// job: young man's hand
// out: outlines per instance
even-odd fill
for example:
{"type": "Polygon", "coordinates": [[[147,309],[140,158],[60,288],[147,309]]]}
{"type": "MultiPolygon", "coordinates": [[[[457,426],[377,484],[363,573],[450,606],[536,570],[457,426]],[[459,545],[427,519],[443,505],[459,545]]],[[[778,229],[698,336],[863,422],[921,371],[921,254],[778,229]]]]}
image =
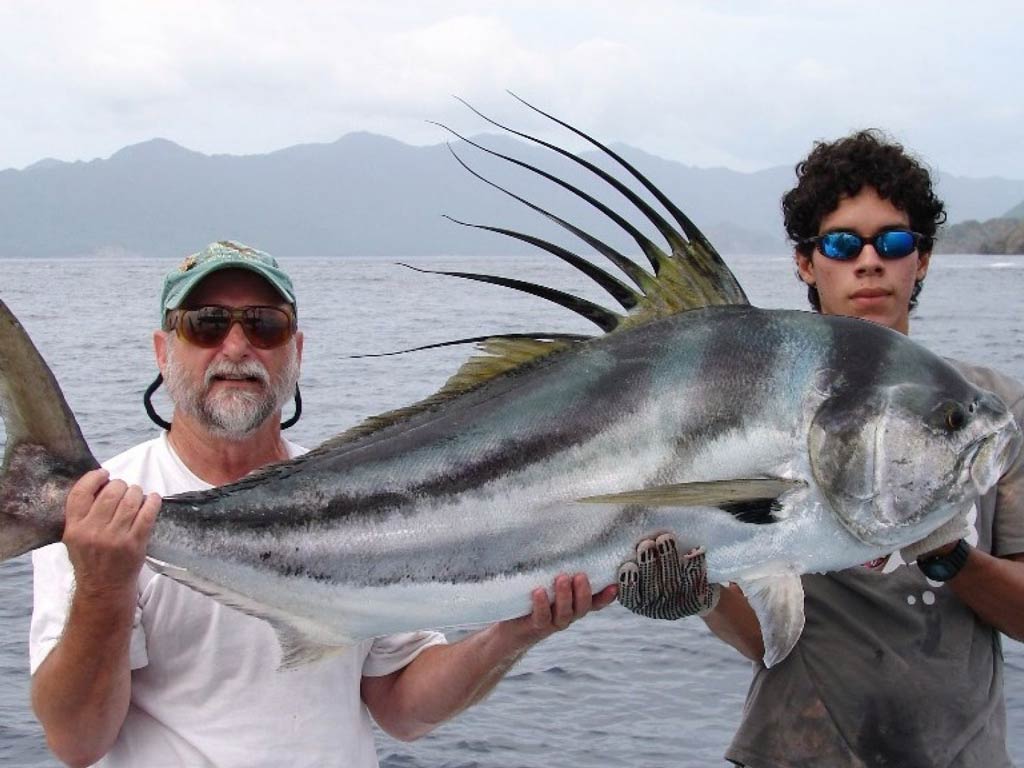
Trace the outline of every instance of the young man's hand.
{"type": "Polygon", "coordinates": [[[923,539],[901,549],[900,553],[905,563],[910,564],[918,560],[923,560],[936,555],[945,554],[944,550],[951,550],[953,545],[961,539],[966,539],[974,528],[968,520],[969,508],[960,512],[949,521],[941,526],[923,539]]]}

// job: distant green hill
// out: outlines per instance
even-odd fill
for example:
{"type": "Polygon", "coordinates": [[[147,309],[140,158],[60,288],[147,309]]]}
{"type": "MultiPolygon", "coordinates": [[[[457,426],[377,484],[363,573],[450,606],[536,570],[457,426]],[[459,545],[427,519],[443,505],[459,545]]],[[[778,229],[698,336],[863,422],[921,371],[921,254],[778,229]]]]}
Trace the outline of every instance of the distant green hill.
{"type": "MultiPolygon", "coordinates": [[[[966,221],[944,228],[937,237],[935,252],[941,253],[1024,255],[1024,218],[1012,218],[1008,216],[980,222],[975,220],[966,221]]],[[[1021,215],[1024,216],[1024,203],[1013,210],[1023,209],[1021,215]]]]}
{"type": "MultiPolygon", "coordinates": [[[[26,169],[0,171],[0,257],[57,257],[87,254],[141,254],[164,258],[177,257],[215,239],[230,237],[288,256],[391,256],[479,254],[508,256],[531,251],[524,243],[489,232],[459,226],[441,216],[446,213],[468,222],[506,227],[581,250],[580,243],[544,217],[480,182],[458,164],[444,143],[421,147],[366,133],[352,133],[330,144],[299,145],[262,155],[203,155],[161,138],[124,148],[107,159],[70,163],[46,160],[26,169]]],[[[753,173],[685,166],[618,144],[617,150],[681,205],[723,253],[787,253],[778,202],[794,172],[783,166],[753,173]]],[[[461,142],[452,146],[475,171],[541,207],[568,218],[575,225],[625,253],[637,246],[607,218],[560,188],[461,142]]],[[[484,135],[476,138],[492,148],[556,174],[599,198],[615,195],[606,184],[548,151],[506,136],[484,135]]],[[[986,202],[975,218],[1003,210],[1024,196],[1024,179],[969,191],[986,202]]],[[[607,168],[611,162],[591,151],[582,155],[607,168]]]]}
{"type": "Polygon", "coordinates": [[[1004,214],[1004,218],[1024,219],[1024,201],[1023,201],[1004,214]]]}
{"type": "MultiPolygon", "coordinates": [[[[472,177],[452,158],[446,145],[412,146],[368,133],[351,133],[332,143],[299,145],[260,155],[203,155],[161,138],[127,147],[106,159],[69,163],[48,159],[23,170],[0,170],[0,257],[58,257],[91,254],[141,254],[164,258],[180,257],[206,242],[229,237],[287,256],[519,255],[531,247],[485,230],[460,227],[441,216],[447,213],[461,220],[520,231],[590,254],[592,250],[552,221],[472,177]]],[[[682,165],[621,144],[613,146],[675,201],[723,253],[786,254],[779,200],[796,179],[789,165],[750,173],[682,165]]],[[[636,254],[636,243],[604,215],[564,189],[456,140],[452,149],[488,180],[569,221],[623,253],[636,254]]],[[[1024,179],[954,177],[938,172],[938,191],[946,204],[951,223],[995,217],[1024,199],[1024,179]]],[[[486,135],[477,138],[490,148],[551,172],[624,213],[631,207],[595,176],[542,148],[506,136],[486,135]]],[[[610,161],[591,150],[581,156],[609,170],[610,161]]],[[[975,245],[956,244],[957,249],[975,252],[988,240],[980,237],[975,245]]]]}

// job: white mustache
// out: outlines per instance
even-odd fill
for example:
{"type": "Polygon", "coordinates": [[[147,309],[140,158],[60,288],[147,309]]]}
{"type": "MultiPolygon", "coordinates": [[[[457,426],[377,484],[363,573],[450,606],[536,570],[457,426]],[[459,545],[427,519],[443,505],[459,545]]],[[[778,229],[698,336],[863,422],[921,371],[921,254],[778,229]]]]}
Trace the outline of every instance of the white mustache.
{"type": "Polygon", "coordinates": [[[251,378],[255,379],[265,386],[269,385],[270,377],[268,372],[262,364],[255,360],[248,360],[236,363],[225,360],[213,362],[206,370],[204,376],[204,385],[208,388],[215,377],[251,378]]]}

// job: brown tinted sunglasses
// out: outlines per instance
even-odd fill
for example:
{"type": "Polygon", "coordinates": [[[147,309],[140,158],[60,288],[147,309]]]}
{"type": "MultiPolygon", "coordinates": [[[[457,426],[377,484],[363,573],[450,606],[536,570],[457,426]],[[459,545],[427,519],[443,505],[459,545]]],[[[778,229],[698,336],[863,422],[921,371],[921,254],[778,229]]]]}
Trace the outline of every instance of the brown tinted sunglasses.
{"type": "Polygon", "coordinates": [[[289,341],[297,329],[297,319],[293,310],[270,306],[248,306],[235,308],[212,305],[194,308],[173,310],[168,313],[165,323],[165,331],[176,331],[178,337],[198,347],[212,348],[221,344],[228,335],[233,324],[238,322],[251,346],[261,349],[270,349],[278,347],[289,341]]]}

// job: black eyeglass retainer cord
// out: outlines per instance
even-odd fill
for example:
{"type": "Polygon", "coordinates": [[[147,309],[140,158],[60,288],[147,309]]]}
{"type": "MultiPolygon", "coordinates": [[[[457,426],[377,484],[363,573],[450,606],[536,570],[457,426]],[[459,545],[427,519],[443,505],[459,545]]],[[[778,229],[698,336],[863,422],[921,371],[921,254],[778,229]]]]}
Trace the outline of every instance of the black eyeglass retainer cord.
{"type": "MultiPolygon", "coordinates": [[[[149,385],[144,394],[143,399],[146,412],[150,419],[161,428],[170,431],[171,424],[162,418],[156,411],[151,401],[152,396],[164,381],[162,374],[158,374],[154,381],[149,385]]],[[[301,417],[302,409],[302,401],[299,387],[296,383],[294,399],[295,403],[295,411],[291,418],[281,423],[281,429],[285,430],[295,425],[301,417]]]]}

